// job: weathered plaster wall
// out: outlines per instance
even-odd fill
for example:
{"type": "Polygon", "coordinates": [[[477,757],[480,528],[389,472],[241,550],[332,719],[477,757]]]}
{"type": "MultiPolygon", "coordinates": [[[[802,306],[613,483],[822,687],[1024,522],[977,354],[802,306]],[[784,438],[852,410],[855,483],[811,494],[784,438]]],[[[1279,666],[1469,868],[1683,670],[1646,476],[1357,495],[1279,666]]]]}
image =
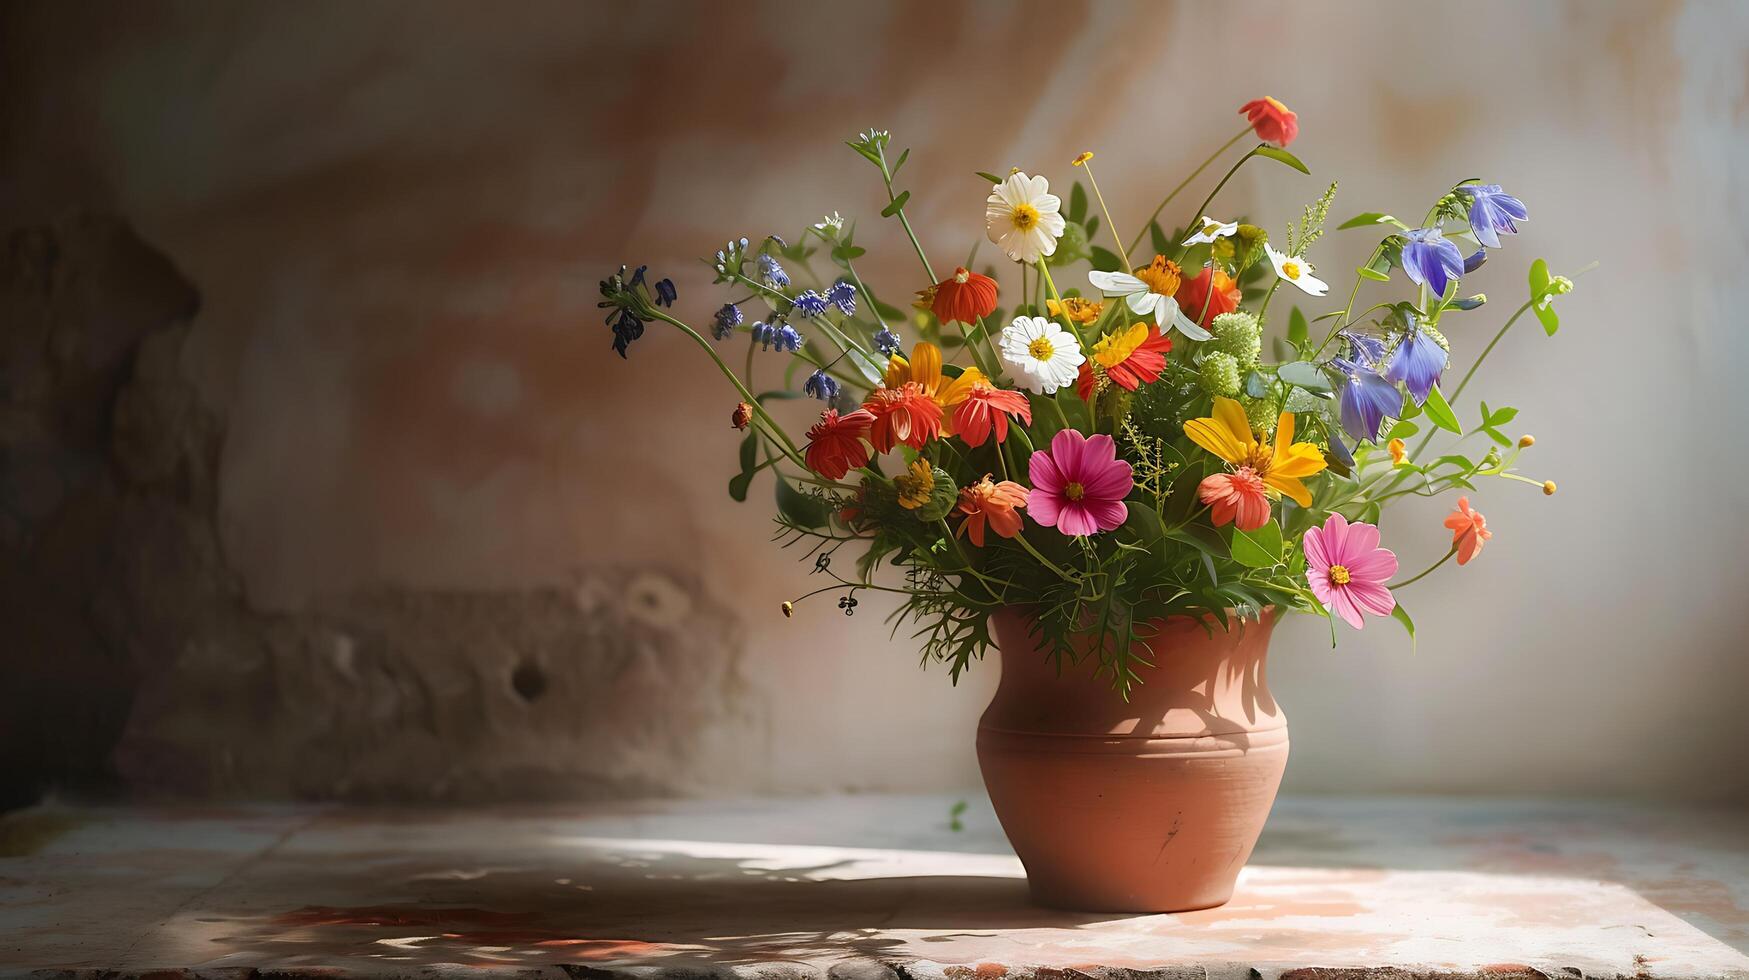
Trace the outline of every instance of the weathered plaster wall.
{"type": "MultiPolygon", "coordinates": [[[[1743,332],[1732,327],[1749,295],[1736,267],[1749,242],[1749,16],[1733,4],[1494,3],[1455,14],[1397,4],[598,4],[269,6],[16,4],[5,10],[3,225],[55,229],[79,208],[122,215],[199,299],[199,313],[146,306],[108,383],[119,389],[145,365],[189,391],[167,432],[195,441],[167,457],[206,474],[169,496],[133,488],[112,427],[80,436],[111,494],[174,509],[199,561],[119,531],[86,578],[46,579],[9,557],[8,577],[68,583],[48,599],[11,589],[10,694],[49,719],[32,737],[67,746],[58,712],[77,710],[86,752],[121,731],[120,768],[140,787],[189,792],[443,796],[690,790],[948,787],[975,781],[969,735],[994,671],[952,690],[880,627],[878,599],[848,623],[827,605],[779,619],[776,602],[809,586],[803,569],[768,544],[766,512],[722,495],[735,444],[722,422],[729,396],[681,338],[654,332],[619,363],[594,315],[594,280],[621,261],[648,262],[680,282],[683,312],[703,317],[719,300],[692,259],[729,235],[789,231],[833,208],[862,218],[870,272],[893,294],[916,286],[902,238],[878,220],[879,186],[840,138],[874,123],[911,146],[912,211],[933,250],[960,255],[980,236],[974,170],[1023,165],[1066,180],[1073,153],[1092,146],[1119,222],[1133,225],[1169,183],[1234,130],[1237,102],[1274,91],[1302,113],[1301,156],[1344,182],[1337,210],[1414,210],[1450,179],[1485,173],[1532,202],[1533,222],[1477,282],[1508,309],[1533,255],[1563,270],[1602,259],[1567,305],[1561,336],[1515,336],[1494,362],[1491,392],[1512,392],[1559,498],[1488,491],[1480,502],[1499,534],[1483,562],[1407,596],[1423,634],[1412,656],[1392,630],[1370,630],[1329,653],[1315,623],[1289,624],[1277,644],[1276,685],[1296,725],[1291,789],[1737,794],[1749,793],[1749,718],[1736,708],[1749,676],[1737,623],[1744,590],[1743,332]],[[152,640],[126,624],[110,634],[87,598],[132,564],[152,589],[199,597],[152,640]],[[515,671],[531,663],[547,683],[532,701],[516,693],[515,671]]],[[[1224,211],[1286,217],[1322,188],[1320,181],[1259,167],[1229,185],[1224,211]]],[[[1402,512],[1393,541],[1413,566],[1443,551],[1435,507],[1402,512]]],[[[1319,264],[1338,271],[1359,261],[1359,241],[1332,236],[1319,264]]],[[[28,469],[8,443],[7,480],[28,469]]]]}

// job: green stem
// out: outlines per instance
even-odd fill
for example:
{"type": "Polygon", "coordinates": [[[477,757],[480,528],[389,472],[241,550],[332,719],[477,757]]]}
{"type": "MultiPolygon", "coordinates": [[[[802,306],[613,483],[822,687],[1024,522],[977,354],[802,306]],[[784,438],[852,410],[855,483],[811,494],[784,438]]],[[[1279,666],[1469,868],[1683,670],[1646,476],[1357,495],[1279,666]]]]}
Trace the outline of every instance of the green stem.
{"type": "Polygon", "coordinates": [[[1506,333],[1515,323],[1534,303],[1534,298],[1521,306],[1505,323],[1492,339],[1465,374],[1449,399],[1453,401],[1460,397],[1466,385],[1479,367],[1506,333]]]}
{"type": "MultiPolygon", "coordinates": [[[[1144,224],[1140,232],[1125,251],[1124,256],[1126,264],[1153,224],[1168,204],[1218,158],[1253,130],[1248,126],[1230,139],[1212,154],[1166,196],[1144,224]]],[[[1202,217],[1200,211],[1193,219],[1202,217]]],[[[1114,228],[1114,240],[1116,236],[1114,228]]]]}
{"type": "Polygon", "coordinates": [[[1437,562],[1413,577],[1402,582],[1389,584],[1386,588],[1393,591],[1399,590],[1423,578],[1440,567],[1456,553],[1456,544],[1437,562]]]}
{"type": "MultiPolygon", "coordinates": [[[[1237,171],[1265,145],[1260,143],[1258,147],[1254,148],[1238,160],[1222,178],[1198,208],[1193,220],[1199,219],[1206,214],[1209,206],[1225,185],[1237,171]]],[[[1181,260],[1188,250],[1189,246],[1180,244],[1177,258],[1181,260]]]]}
{"type": "Polygon", "coordinates": [[[1080,581],[1078,577],[1060,567],[1041,554],[1026,538],[1023,531],[1013,539],[1036,560],[1065,581],[1075,583],[1080,581]]]}
{"type": "MultiPolygon", "coordinates": [[[[915,249],[917,255],[926,272],[929,282],[933,284],[939,281],[932,268],[924,252],[918,239],[909,223],[902,206],[896,210],[896,214],[915,249]]],[[[876,149],[886,190],[889,196],[889,204],[896,200],[892,184],[892,174],[885,159],[884,148],[877,145],[876,149]]]]}
{"type": "Polygon", "coordinates": [[[676,326],[695,341],[711,358],[725,377],[731,382],[754,412],[779,439],[791,460],[806,469],[806,465],[799,451],[787,434],[767,412],[755,396],[724,361],[711,343],[687,324],[659,310],[652,310],[654,317],[676,326]]]}
{"type": "Polygon", "coordinates": [[[1092,171],[1090,161],[1082,164],[1087,173],[1094,193],[1103,213],[1114,244],[1121,244],[1121,238],[1092,171]]]}

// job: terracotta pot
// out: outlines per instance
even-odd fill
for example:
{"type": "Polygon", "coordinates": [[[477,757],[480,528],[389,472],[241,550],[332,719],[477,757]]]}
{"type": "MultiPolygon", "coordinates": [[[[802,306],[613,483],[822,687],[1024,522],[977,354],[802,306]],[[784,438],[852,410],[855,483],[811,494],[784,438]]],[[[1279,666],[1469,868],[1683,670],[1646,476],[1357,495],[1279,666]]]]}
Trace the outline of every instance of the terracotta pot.
{"type": "Polygon", "coordinates": [[[1011,607],[992,616],[1002,666],[999,688],[980,721],[977,746],[983,779],[1007,836],[1026,868],[1034,901],[1053,907],[1094,911],[1164,912],[1205,908],[1225,904],[1270,812],[1288,756],[1287,720],[1267,689],[1266,654],[1274,616],[1208,634],[1188,617],[1153,622],[1159,633],[1148,638],[1152,663],[1126,703],[1086,661],[1060,672],[1029,632],[1025,611],[1011,607]]]}

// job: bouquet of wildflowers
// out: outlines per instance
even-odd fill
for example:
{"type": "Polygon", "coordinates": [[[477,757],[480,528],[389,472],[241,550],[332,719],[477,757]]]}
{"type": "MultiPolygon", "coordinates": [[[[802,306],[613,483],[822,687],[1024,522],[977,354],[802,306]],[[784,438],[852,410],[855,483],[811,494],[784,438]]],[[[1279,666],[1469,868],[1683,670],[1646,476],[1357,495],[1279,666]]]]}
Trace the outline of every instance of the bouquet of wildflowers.
{"type": "Polygon", "coordinates": [[[834,213],[792,238],[736,239],[707,260],[728,294],[703,334],[673,314],[674,284],[623,270],[600,285],[615,348],[622,356],[652,320],[679,327],[711,356],[740,395],[731,423],[745,434],[729,494],[741,501],[764,470],[773,477],[779,540],[801,549],[828,584],[793,601],[830,593],[847,615],[864,589],[901,593],[894,627],[913,626],[924,655],[958,674],[993,645],[987,615],[1005,605],[1027,608],[1043,645],[1061,659],[1090,659],[1126,693],[1147,660],[1151,622],[1190,615],[1212,630],[1276,607],[1315,614],[1360,629],[1369,617],[1392,617],[1415,630],[1396,593],[1452,559],[1472,562],[1492,535],[1470,499],[1484,479],[1523,483],[1553,495],[1556,485],[1515,470],[1532,437],[1508,434],[1516,409],[1484,403],[1464,415],[1455,407],[1500,339],[1528,312],[1552,335],[1559,322],[1550,300],[1573,287],[1539,260],[1530,266],[1529,293],[1453,381],[1454,345],[1467,346],[1488,299],[1463,284],[1529,213],[1499,186],[1465,179],[1437,197],[1418,223],[1367,211],[1337,226],[1383,234],[1339,307],[1313,261],[1338,186],[1333,183],[1276,237],[1261,224],[1220,218],[1219,190],[1253,159],[1311,172],[1287,148],[1299,130],[1296,115],[1270,97],[1243,106],[1248,125],[1170,192],[1144,223],[1119,226],[1099,193],[1088,151],[1075,159],[1099,208],[1077,180],[1065,205],[1044,175],[984,173],[984,238],[952,269],[932,263],[906,216],[910,193],[898,185],[909,151],[895,153],[889,132],[866,131],[847,145],[876,169],[890,199],[880,217],[897,220],[918,260],[913,311],[882,301],[858,271],[857,224],[834,213]],[[1379,533],[1383,507],[1398,496],[1455,494],[1451,550],[1427,571],[1403,576],[1379,533]],[[1253,133],[1257,141],[1172,232],[1160,220],[1196,176],[1253,133]],[[773,403],[801,396],[822,402],[819,418],[798,438],[772,416],[773,403]]]}

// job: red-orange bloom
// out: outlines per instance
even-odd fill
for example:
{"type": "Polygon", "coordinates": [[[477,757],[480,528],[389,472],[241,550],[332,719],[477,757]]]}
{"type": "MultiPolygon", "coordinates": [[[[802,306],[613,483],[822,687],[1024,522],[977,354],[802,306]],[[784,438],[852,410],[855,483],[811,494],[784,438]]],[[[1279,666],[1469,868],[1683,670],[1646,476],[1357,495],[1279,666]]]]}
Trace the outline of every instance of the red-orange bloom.
{"type": "Polygon", "coordinates": [[[956,513],[966,515],[957,532],[969,537],[974,546],[983,548],[985,525],[1002,537],[1011,539],[1021,532],[1023,521],[1018,509],[1026,505],[1027,489],[1012,481],[993,482],[991,475],[987,474],[978,482],[961,489],[956,513]]]}
{"type": "Polygon", "coordinates": [[[954,410],[953,427],[956,434],[970,447],[981,446],[994,430],[995,441],[999,444],[1006,440],[1010,416],[1020,419],[1023,424],[1030,425],[1032,420],[1030,404],[1025,395],[1019,392],[999,389],[985,381],[976,381],[969,387],[964,399],[954,410]]]}
{"type": "Polygon", "coordinates": [[[863,409],[873,417],[869,435],[875,452],[885,454],[901,443],[918,449],[941,434],[944,410],[921,383],[910,381],[896,387],[881,386],[874,389],[864,403],[863,409]]]}
{"type": "Polygon", "coordinates": [[[1234,279],[1224,271],[1208,266],[1196,277],[1183,280],[1176,297],[1181,309],[1191,319],[1197,321],[1206,329],[1211,325],[1215,316],[1233,312],[1237,309],[1240,297],[1240,292],[1234,279]],[[1210,294],[1211,277],[1215,288],[1211,299],[1210,294]]]}
{"type": "Polygon", "coordinates": [[[1295,139],[1299,130],[1297,114],[1272,97],[1266,96],[1244,104],[1239,111],[1246,116],[1259,139],[1285,147],[1295,139]]]}
{"type": "Polygon", "coordinates": [[[1463,565],[1480,553],[1486,541],[1494,535],[1487,529],[1484,515],[1471,509],[1467,497],[1459,497],[1457,509],[1444,519],[1444,527],[1453,530],[1453,545],[1457,550],[1458,564],[1463,565]]]}
{"type": "Polygon", "coordinates": [[[1162,335],[1157,325],[1139,322],[1124,330],[1110,332],[1093,345],[1090,357],[1082,363],[1077,381],[1077,392],[1084,401],[1091,401],[1096,387],[1095,366],[1113,383],[1133,393],[1141,384],[1156,381],[1166,366],[1165,354],[1172,349],[1171,338],[1162,335]]]}
{"type": "Polygon", "coordinates": [[[1250,466],[1241,466],[1236,471],[1213,474],[1200,482],[1198,489],[1198,499],[1211,507],[1211,516],[1215,526],[1222,526],[1230,522],[1243,531],[1255,530],[1269,521],[1270,505],[1264,482],[1250,466]]]}
{"type": "Polygon", "coordinates": [[[850,469],[858,468],[868,463],[871,454],[867,442],[874,416],[866,410],[858,409],[842,416],[835,410],[827,409],[807,432],[809,442],[805,451],[805,461],[814,472],[828,479],[835,480],[842,479],[850,469]]]}
{"type": "Polygon", "coordinates": [[[991,314],[997,306],[998,285],[992,278],[958,267],[952,276],[936,285],[930,308],[943,323],[956,321],[969,324],[991,314]]]}

